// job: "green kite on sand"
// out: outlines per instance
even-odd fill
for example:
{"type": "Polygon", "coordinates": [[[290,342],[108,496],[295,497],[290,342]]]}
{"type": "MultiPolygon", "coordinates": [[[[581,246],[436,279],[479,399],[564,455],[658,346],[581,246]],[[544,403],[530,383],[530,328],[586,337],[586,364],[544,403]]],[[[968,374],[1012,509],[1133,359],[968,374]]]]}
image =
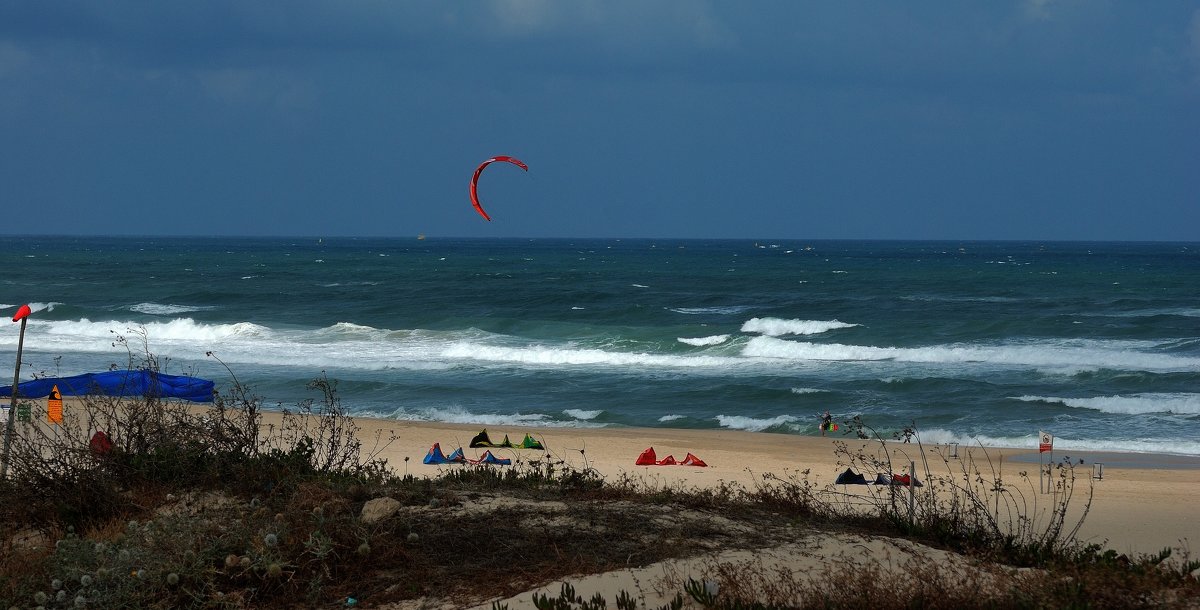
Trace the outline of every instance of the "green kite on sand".
{"type": "Polygon", "coordinates": [[[470,440],[469,447],[473,448],[486,447],[541,450],[545,451],[545,447],[527,433],[521,443],[517,444],[512,443],[506,434],[502,443],[493,443],[488,436],[486,428],[470,440]]]}

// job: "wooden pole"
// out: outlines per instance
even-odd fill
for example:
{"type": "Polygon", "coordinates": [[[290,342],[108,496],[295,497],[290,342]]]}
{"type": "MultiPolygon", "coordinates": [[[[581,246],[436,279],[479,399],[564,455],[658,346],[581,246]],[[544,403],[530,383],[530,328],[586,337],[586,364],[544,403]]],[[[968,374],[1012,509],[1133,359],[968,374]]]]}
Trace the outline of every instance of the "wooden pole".
{"type": "Polygon", "coordinates": [[[17,408],[18,386],[23,347],[23,338],[27,321],[27,317],[22,317],[19,338],[10,403],[9,416],[6,426],[4,440],[2,461],[0,461],[0,479],[7,478],[10,458],[11,444],[17,408]]]}

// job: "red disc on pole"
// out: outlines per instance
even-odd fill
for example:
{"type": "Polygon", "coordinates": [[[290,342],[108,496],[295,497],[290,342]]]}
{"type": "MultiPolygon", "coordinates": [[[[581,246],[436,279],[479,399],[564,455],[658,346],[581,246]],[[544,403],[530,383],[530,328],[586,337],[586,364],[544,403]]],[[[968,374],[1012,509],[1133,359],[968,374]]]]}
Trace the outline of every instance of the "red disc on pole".
{"type": "Polygon", "coordinates": [[[27,317],[31,314],[31,310],[28,304],[25,304],[20,307],[14,315],[12,319],[13,322],[17,322],[27,317]]]}

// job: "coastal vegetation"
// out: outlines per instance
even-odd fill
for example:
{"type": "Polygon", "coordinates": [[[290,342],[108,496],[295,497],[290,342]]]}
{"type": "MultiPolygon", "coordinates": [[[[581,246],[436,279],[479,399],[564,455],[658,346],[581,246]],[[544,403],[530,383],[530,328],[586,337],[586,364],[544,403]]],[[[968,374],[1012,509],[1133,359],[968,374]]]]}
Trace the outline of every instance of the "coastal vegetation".
{"type": "MultiPolygon", "coordinates": [[[[231,374],[233,386],[206,409],[158,398],[85,396],[53,435],[31,425],[13,439],[9,477],[0,482],[0,608],[208,608],[403,607],[436,600],[443,605],[509,607],[503,600],[558,580],[737,549],[755,552],[828,535],[905,540],[961,559],[956,562],[910,560],[899,575],[874,565],[833,560],[810,572],[765,569],[754,561],[711,562],[681,577],[669,608],[1082,608],[1193,607],[1200,603],[1199,565],[1184,548],[1134,558],[1076,541],[1075,534],[1091,497],[1070,461],[1053,466],[1051,505],[1043,507],[1027,472],[1006,480],[984,459],[927,464],[909,473],[924,486],[866,486],[862,494],[815,486],[803,472],[787,476],[764,472],[750,488],[729,484],[702,489],[656,484],[628,475],[612,480],[549,455],[503,468],[464,466],[432,478],[416,477],[379,457],[391,438],[365,438],[338,398],[336,381],[320,376],[309,383],[315,399],[286,408],[278,424],[264,425],[266,404],[231,374]],[[88,430],[107,429],[114,446],[101,452],[89,444],[88,430]]],[[[640,584],[609,597],[581,597],[569,583],[555,594],[529,594],[536,608],[664,608],[648,600],[640,584]]],[[[900,472],[909,466],[887,450],[882,459],[838,446],[844,465],[867,474],[900,472]]],[[[886,447],[921,443],[917,430],[880,433],[861,421],[848,421],[847,428],[886,447]]],[[[133,367],[159,367],[156,358],[130,358],[133,367]]]]}

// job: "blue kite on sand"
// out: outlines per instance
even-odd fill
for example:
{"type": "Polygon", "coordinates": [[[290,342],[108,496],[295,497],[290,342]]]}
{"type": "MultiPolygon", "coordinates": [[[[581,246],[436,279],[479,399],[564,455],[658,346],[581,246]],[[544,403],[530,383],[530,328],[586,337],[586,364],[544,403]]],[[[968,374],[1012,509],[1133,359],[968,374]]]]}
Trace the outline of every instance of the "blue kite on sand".
{"type": "Polygon", "coordinates": [[[448,456],[443,454],[439,443],[434,443],[423,460],[423,463],[431,465],[454,464],[495,465],[511,465],[513,460],[505,458],[499,458],[494,455],[488,450],[479,458],[474,460],[466,458],[461,447],[457,449],[448,456]]]}
{"type": "Polygon", "coordinates": [[[456,450],[447,456],[441,451],[439,443],[434,443],[423,460],[423,464],[429,464],[434,465],[443,464],[466,463],[466,459],[461,447],[456,450]]]}

